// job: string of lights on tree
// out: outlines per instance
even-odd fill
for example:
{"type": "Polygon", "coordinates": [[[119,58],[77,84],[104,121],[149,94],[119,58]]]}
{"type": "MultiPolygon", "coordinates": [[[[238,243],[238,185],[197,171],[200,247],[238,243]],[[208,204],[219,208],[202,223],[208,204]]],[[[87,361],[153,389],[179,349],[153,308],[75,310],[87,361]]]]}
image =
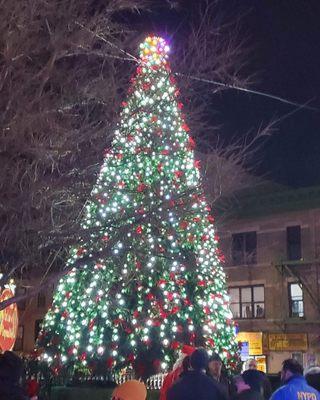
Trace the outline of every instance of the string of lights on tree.
{"type": "Polygon", "coordinates": [[[55,292],[52,306],[46,315],[38,341],[41,358],[49,363],[57,374],[63,367],[79,365],[94,369],[99,364],[113,371],[132,366],[142,376],[146,368],[167,370],[173,364],[182,345],[203,345],[210,352],[217,351],[229,367],[236,368],[239,358],[223,267],[223,256],[220,252],[211,214],[201,187],[199,168],[200,164],[194,157],[195,143],[190,134],[183,112],[183,105],[179,100],[179,92],[168,62],[169,47],[163,38],[151,36],[140,45],[140,61],[130,86],[127,100],[123,102],[119,123],[111,147],[106,150],[103,164],[85,211],[82,227],[85,233],[77,246],[71,252],[67,267],[74,267],[60,281],[55,292]]]}

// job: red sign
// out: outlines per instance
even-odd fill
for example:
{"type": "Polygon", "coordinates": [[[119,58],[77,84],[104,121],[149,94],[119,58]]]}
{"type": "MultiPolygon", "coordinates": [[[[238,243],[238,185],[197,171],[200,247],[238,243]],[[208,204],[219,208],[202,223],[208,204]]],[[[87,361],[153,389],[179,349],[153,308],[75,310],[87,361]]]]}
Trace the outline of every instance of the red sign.
{"type": "MultiPolygon", "coordinates": [[[[17,308],[16,304],[11,304],[11,305],[0,311],[0,351],[4,352],[4,351],[13,349],[14,344],[16,339],[18,324],[18,315],[17,308]]],[[[12,291],[8,288],[3,290],[0,296],[0,302],[12,297],[14,295],[12,291]]]]}

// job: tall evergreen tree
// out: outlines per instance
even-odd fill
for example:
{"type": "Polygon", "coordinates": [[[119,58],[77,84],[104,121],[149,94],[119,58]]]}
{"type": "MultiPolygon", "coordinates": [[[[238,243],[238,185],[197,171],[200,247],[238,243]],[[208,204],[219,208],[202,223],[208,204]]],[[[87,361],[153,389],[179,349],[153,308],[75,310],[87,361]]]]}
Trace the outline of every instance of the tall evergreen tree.
{"type": "Polygon", "coordinates": [[[226,278],[222,267],[223,257],[219,250],[212,217],[200,184],[199,162],[193,158],[195,143],[190,134],[182,112],[183,106],[179,101],[179,92],[168,62],[169,47],[161,37],[148,37],[140,46],[140,61],[128,92],[128,99],[123,104],[120,121],[111,148],[106,150],[104,162],[86,208],[82,224],[86,234],[81,239],[78,248],[72,250],[67,264],[75,266],[60,281],[55,293],[52,307],[46,315],[38,343],[44,350],[42,357],[56,368],[78,364],[86,365],[94,360],[110,369],[119,369],[131,364],[142,377],[157,370],[158,365],[164,370],[170,367],[175,358],[175,351],[184,344],[205,346],[209,352],[217,350],[228,366],[235,368],[239,360],[234,328],[226,286],[226,278]]]}

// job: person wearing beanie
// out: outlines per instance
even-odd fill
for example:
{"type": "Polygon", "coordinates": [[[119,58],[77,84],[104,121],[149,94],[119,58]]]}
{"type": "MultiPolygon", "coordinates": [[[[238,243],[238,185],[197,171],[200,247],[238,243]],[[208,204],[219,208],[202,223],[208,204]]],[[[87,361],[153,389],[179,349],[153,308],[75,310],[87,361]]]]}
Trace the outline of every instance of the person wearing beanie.
{"type": "Polygon", "coordinates": [[[197,348],[190,356],[190,364],[191,370],[184,372],[182,376],[170,387],[167,393],[167,400],[195,400],[193,399],[202,400],[226,400],[226,398],[220,391],[216,382],[211,378],[206,375],[206,370],[208,366],[209,357],[205,349],[201,348],[197,348]]]}
{"type": "Polygon", "coordinates": [[[209,358],[208,368],[207,371],[207,375],[214,379],[218,384],[218,386],[223,393],[228,397],[231,393],[231,385],[228,379],[227,375],[226,370],[223,363],[221,358],[218,353],[213,353],[209,358]]]}
{"type": "Polygon", "coordinates": [[[116,387],[112,394],[112,400],[146,400],[147,392],[145,385],[141,382],[137,380],[129,380],[120,385],[116,387]]]}
{"type": "Polygon", "coordinates": [[[194,347],[190,346],[184,345],[181,350],[181,352],[178,359],[174,365],[173,370],[168,373],[164,379],[160,392],[160,396],[159,400],[166,400],[167,398],[167,394],[168,390],[184,371],[184,363],[185,359],[191,355],[195,349],[194,347]]]}

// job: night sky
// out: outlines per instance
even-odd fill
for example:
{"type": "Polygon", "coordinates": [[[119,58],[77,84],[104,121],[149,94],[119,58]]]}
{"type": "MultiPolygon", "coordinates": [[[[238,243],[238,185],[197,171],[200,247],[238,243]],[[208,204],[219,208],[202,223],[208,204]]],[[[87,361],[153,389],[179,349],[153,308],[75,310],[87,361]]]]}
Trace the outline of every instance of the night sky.
{"type": "MultiPolygon", "coordinates": [[[[257,74],[252,89],[263,91],[303,104],[310,101],[309,105],[318,111],[300,110],[277,125],[277,132],[262,147],[256,155],[256,173],[282,184],[297,187],[313,185],[320,185],[320,0],[225,0],[220,2],[219,9],[227,18],[243,15],[241,23],[243,34],[249,38],[249,43],[253,49],[248,60],[248,71],[257,74]]],[[[212,105],[216,112],[215,117],[222,127],[219,135],[227,140],[232,136],[246,134],[248,130],[259,127],[261,123],[266,123],[276,117],[281,117],[294,110],[294,107],[263,97],[232,91],[227,91],[217,95],[212,95],[212,105]]],[[[148,26],[159,33],[174,30],[179,22],[184,30],[184,23],[191,15],[192,9],[199,0],[184,0],[184,10],[159,11],[151,16],[141,16],[144,26],[148,26]]],[[[172,37],[173,45],[176,37],[172,37]]]]}

